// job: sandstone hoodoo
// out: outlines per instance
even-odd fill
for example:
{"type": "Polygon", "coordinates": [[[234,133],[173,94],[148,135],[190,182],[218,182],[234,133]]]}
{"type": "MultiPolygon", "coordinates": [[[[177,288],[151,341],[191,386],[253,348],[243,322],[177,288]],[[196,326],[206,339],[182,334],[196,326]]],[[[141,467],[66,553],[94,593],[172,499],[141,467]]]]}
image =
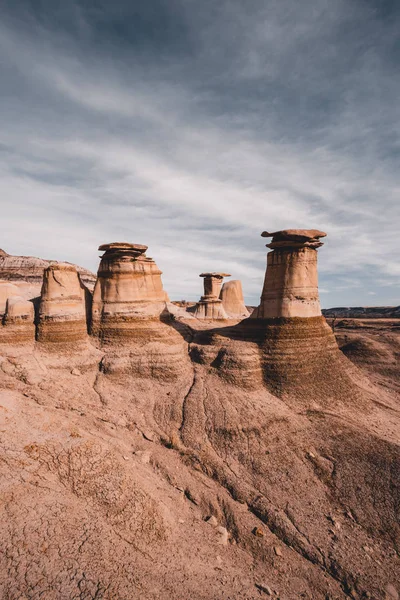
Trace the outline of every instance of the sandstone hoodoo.
{"type": "Polygon", "coordinates": [[[204,278],[204,294],[196,305],[194,313],[195,317],[199,319],[216,320],[227,319],[228,317],[224,309],[222,301],[220,297],[221,288],[224,277],[230,277],[230,274],[214,272],[209,272],[200,274],[200,277],[204,278]]]}
{"type": "Polygon", "coordinates": [[[300,397],[318,400],[322,392],[325,398],[345,397],[347,393],[358,394],[349,378],[350,364],[339,350],[333,333],[321,313],[318,291],[317,249],[323,245],[319,239],[327,234],[317,230],[299,230],[292,229],[273,233],[263,232],[262,237],[272,237],[272,242],[268,246],[273,251],[268,254],[266,271],[260,305],[251,315],[232,328],[209,331],[204,336],[205,343],[221,344],[220,354],[216,362],[219,366],[219,375],[240,385],[254,386],[259,379],[258,372],[267,386],[274,394],[292,396],[298,401],[300,397]],[[252,373],[251,377],[246,376],[248,372],[252,373]]]}
{"type": "Polygon", "coordinates": [[[53,342],[68,343],[81,341],[87,339],[87,306],[89,302],[90,293],[82,283],[75,267],[67,263],[59,263],[48,267],[44,271],[37,330],[37,339],[41,342],[53,342]]]}
{"type": "Polygon", "coordinates": [[[162,273],[152,258],[146,256],[147,246],[136,244],[115,242],[99,246],[99,250],[104,251],[98,271],[98,278],[94,290],[92,310],[92,333],[106,339],[129,337],[140,319],[159,318],[169,300],[167,293],[164,291],[161,278],[162,273]]]}
{"type": "Polygon", "coordinates": [[[272,233],[263,232],[261,237],[272,237],[272,242],[266,246],[272,250],[267,256],[267,266],[260,305],[246,322],[248,329],[257,340],[262,350],[262,367],[265,383],[277,394],[293,395],[297,399],[304,397],[319,399],[321,393],[326,398],[343,398],[350,393],[356,396],[358,392],[349,377],[350,365],[339,350],[333,333],[321,313],[318,289],[317,249],[324,244],[319,239],[326,236],[324,232],[317,230],[289,229],[272,233]]]}
{"type": "Polygon", "coordinates": [[[267,256],[267,267],[260,305],[252,314],[252,318],[303,317],[315,317],[321,315],[321,311],[318,292],[317,253],[317,249],[323,245],[319,238],[327,236],[324,232],[316,230],[308,230],[290,229],[271,233],[263,232],[261,237],[272,237],[272,242],[266,246],[272,250],[267,256]]]}
{"type": "Polygon", "coordinates": [[[240,319],[247,318],[250,314],[245,305],[243,294],[242,285],[240,280],[231,280],[223,284],[220,295],[223,307],[228,317],[234,319],[240,319]]]}
{"type": "Polygon", "coordinates": [[[100,246],[99,250],[104,251],[100,264],[93,297],[91,334],[99,337],[103,346],[108,346],[108,351],[101,368],[108,374],[125,373],[133,374],[143,380],[152,379],[173,380],[185,370],[184,363],[189,361],[184,339],[171,325],[172,321],[167,306],[169,299],[163,288],[161,277],[162,273],[152,258],[146,256],[147,246],[136,244],[116,242],[100,246]]]}

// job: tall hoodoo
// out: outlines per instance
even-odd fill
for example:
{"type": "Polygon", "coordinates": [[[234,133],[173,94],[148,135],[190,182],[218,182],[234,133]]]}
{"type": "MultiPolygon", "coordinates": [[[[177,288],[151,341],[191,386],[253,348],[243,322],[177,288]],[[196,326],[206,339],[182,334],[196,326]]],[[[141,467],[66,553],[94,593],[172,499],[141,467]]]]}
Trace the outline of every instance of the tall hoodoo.
{"type": "Polygon", "coordinates": [[[162,273],[152,258],[146,256],[147,246],[120,242],[100,245],[99,250],[104,251],[98,271],[98,276],[93,296],[92,315],[92,333],[103,337],[126,336],[138,320],[159,317],[165,307],[165,303],[169,301],[167,293],[164,291],[161,278],[162,273]]]}
{"type": "Polygon", "coordinates": [[[200,277],[204,278],[204,294],[200,299],[196,306],[194,314],[196,318],[214,320],[227,319],[228,317],[223,307],[222,301],[219,297],[224,276],[225,277],[230,277],[230,274],[214,272],[200,273],[200,277]]]}
{"type": "Polygon", "coordinates": [[[87,320],[86,305],[90,294],[81,281],[75,267],[66,263],[57,263],[46,268],[43,275],[43,281],[39,311],[39,321],[37,331],[37,340],[43,342],[56,342],[67,343],[81,341],[87,339],[87,320]]]}
{"type": "Polygon", "coordinates": [[[243,295],[242,285],[240,280],[231,280],[223,284],[220,294],[220,298],[222,301],[223,307],[229,318],[236,319],[241,319],[249,317],[249,312],[246,307],[243,295]]]}
{"type": "Polygon", "coordinates": [[[324,244],[319,240],[327,234],[317,230],[289,229],[272,233],[266,232],[261,233],[262,237],[272,237],[272,242],[266,245],[273,251],[267,254],[267,267],[260,305],[252,314],[252,318],[268,319],[272,318],[313,317],[321,316],[321,311],[318,292],[317,249],[324,244]]]}
{"type": "MultiPolygon", "coordinates": [[[[333,333],[321,313],[318,294],[317,249],[323,244],[319,239],[327,234],[317,230],[286,230],[273,233],[263,232],[263,237],[272,237],[272,242],[267,246],[273,251],[268,254],[266,274],[260,304],[248,319],[243,320],[231,331],[232,339],[255,343],[258,347],[263,380],[272,393],[279,396],[291,397],[296,403],[301,398],[318,401],[319,397],[336,398],[356,393],[349,373],[349,365],[339,350],[333,333]]],[[[229,361],[220,361],[220,374],[224,369],[226,378],[231,376],[230,370],[237,360],[231,357],[229,361]]],[[[235,350],[235,346],[227,346],[226,353],[235,350]]]]}

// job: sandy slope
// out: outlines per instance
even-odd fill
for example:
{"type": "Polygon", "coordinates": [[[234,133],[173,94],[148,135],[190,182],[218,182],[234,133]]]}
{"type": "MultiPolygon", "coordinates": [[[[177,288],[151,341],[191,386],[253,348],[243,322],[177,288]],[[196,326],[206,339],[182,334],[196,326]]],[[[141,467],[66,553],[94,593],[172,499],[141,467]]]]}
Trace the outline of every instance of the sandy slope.
{"type": "MultiPolygon", "coordinates": [[[[400,403],[392,373],[385,373],[383,387],[375,376],[373,349],[360,371],[342,357],[324,366],[325,387],[303,381],[297,392],[273,394],[262,373],[259,344],[217,331],[207,339],[189,323],[162,326],[162,333],[149,343],[142,339],[127,348],[115,346],[100,348],[89,342],[78,347],[0,347],[1,521],[0,595],[4,600],[31,599],[249,599],[267,597],[286,599],[396,598],[400,588],[400,444],[400,403]],[[365,377],[371,365],[373,379],[365,377]]],[[[385,342],[386,352],[397,352],[399,335],[392,332],[385,342]]]]}

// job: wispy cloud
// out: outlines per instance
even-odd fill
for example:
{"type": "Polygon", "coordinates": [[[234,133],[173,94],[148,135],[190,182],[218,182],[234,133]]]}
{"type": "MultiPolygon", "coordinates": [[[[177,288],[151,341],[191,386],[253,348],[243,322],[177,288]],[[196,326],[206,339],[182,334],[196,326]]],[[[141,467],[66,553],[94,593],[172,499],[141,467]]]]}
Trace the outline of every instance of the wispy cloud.
{"type": "Polygon", "coordinates": [[[8,251],[66,259],[97,269],[97,244],[116,239],[146,243],[164,272],[164,285],[173,298],[196,298],[201,292],[199,273],[205,269],[222,269],[241,279],[248,301],[255,304],[261,290],[266,254],[259,234],[264,228],[319,227],[330,234],[320,253],[320,277],[325,305],[358,304],[375,288],[377,303],[395,300],[399,274],[400,177],[398,172],[399,142],[399,84],[394,46],[399,13],[385,14],[378,3],[276,0],[220,3],[159,2],[159,13],[121,0],[115,6],[100,2],[96,12],[77,2],[58,10],[44,1],[43,13],[34,13],[27,2],[9,8],[0,27],[1,75],[6,91],[0,101],[3,125],[0,134],[0,194],[2,210],[2,246],[8,251]]]}

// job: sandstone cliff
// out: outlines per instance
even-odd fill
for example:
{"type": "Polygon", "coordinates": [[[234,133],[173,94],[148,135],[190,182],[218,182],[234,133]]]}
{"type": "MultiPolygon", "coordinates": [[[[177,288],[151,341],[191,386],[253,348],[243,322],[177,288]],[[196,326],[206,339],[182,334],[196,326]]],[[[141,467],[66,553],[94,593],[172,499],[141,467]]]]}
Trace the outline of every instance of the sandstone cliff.
{"type": "MultiPolygon", "coordinates": [[[[58,261],[47,260],[29,256],[16,256],[8,254],[3,250],[0,250],[0,280],[6,280],[11,282],[19,287],[20,295],[27,299],[31,299],[40,295],[44,270],[52,264],[57,264],[58,261]]],[[[75,266],[83,282],[88,288],[92,290],[96,279],[95,275],[88,270],[81,267],[75,266]]]]}

